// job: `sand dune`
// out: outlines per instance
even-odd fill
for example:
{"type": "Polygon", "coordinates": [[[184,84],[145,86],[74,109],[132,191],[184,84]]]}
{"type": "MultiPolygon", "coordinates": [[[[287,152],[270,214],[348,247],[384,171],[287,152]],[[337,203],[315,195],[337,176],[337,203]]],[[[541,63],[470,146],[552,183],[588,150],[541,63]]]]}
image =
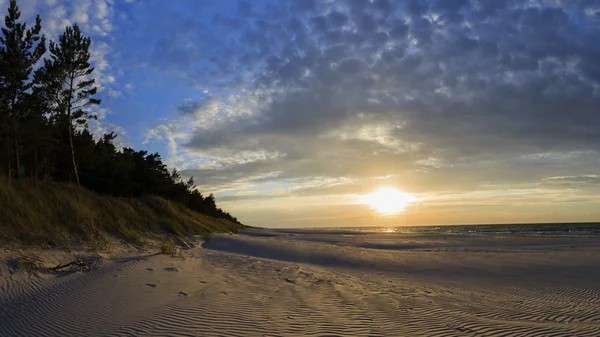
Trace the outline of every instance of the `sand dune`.
{"type": "Polygon", "coordinates": [[[63,276],[25,277],[17,272],[10,275],[3,266],[0,284],[0,336],[600,336],[600,322],[600,239],[537,238],[448,237],[425,235],[393,235],[299,231],[271,231],[261,230],[234,236],[221,236],[187,251],[186,260],[151,254],[125,258],[105,258],[100,270],[63,276]]]}

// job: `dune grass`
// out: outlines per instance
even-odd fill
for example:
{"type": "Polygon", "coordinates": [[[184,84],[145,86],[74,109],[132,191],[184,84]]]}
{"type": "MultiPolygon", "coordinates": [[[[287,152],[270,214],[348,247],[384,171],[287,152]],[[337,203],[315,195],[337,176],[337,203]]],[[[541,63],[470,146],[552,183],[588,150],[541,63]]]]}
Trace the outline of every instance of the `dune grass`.
{"type": "Polygon", "coordinates": [[[5,179],[0,179],[0,239],[31,244],[45,244],[67,246],[72,242],[88,242],[101,248],[109,242],[105,239],[107,234],[119,235],[127,241],[139,244],[143,243],[144,233],[171,233],[177,235],[193,234],[208,235],[207,233],[234,232],[245,226],[226,219],[215,218],[198,213],[182,205],[154,196],[131,199],[105,196],[74,185],[49,181],[37,182],[26,180],[14,180],[10,182],[5,179]]]}

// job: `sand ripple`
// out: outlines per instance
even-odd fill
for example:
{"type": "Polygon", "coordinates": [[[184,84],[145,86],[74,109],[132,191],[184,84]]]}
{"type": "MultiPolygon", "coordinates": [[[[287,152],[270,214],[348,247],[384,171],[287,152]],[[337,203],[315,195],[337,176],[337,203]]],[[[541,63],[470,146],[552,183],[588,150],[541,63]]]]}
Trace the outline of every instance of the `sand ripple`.
{"type": "Polygon", "coordinates": [[[91,273],[73,275],[43,284],[37,281],[22,284],[0,283],[0,336],[600,336],[600,279],[596,268],[600,254],[594,250],[516,252],[500,254],[490,253],[421,251],[417,252],[389,251],[285,240],[270,236],[216,238],[210,245],[189,251],[190,257],[185,261],[163,256],[155,256],[113,264],[91,273]],[[280,252],[266,259],[262,250],[280,252]],[[249,251],[240,251],[239,247],[251,247],[249,251]]]}

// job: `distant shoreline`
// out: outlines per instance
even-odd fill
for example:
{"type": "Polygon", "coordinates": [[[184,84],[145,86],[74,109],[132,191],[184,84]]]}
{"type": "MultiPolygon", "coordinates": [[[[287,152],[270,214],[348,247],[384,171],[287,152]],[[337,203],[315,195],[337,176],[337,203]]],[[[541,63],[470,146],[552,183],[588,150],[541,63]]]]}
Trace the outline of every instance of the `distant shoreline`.
{"type": "Polygon", "coordinates": [[[326,229],[324,230],[333,229],[340,229],[363,228],[386,228],[415,227],[425,227],[460,226],[505,226],[548,225],[592,225],[596,224],[600,225],[600,221],[595,222],[589,221],[591,222],[554,222],[546,223],[542,222],[522,223],[484,223],[462,224],[443,224],[421,225],[413,225],[391,226],[350,226],[346,227],[326,226],[304,227],[251,227],[253,228],[276,229],[326,229]]]}

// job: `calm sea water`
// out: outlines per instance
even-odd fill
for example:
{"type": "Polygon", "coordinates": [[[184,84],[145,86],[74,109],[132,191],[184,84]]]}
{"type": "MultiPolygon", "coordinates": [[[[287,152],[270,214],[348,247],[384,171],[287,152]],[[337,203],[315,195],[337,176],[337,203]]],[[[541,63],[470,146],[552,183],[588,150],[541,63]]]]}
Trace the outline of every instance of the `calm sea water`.
{"type": "Polygon", "coordinates": [[[461,235],[469,234],[476,235],[510,235],[533,236],[600,236],[600,223],[554,223],[550,224],[513,224],[491,225],[464,225],[442,226],[393,227],[389,228],[345,228],[351,231],[356,230],[370,232],[379,232],[427,234],[437,234],[450,235],[454,234],[461,235]]]}

